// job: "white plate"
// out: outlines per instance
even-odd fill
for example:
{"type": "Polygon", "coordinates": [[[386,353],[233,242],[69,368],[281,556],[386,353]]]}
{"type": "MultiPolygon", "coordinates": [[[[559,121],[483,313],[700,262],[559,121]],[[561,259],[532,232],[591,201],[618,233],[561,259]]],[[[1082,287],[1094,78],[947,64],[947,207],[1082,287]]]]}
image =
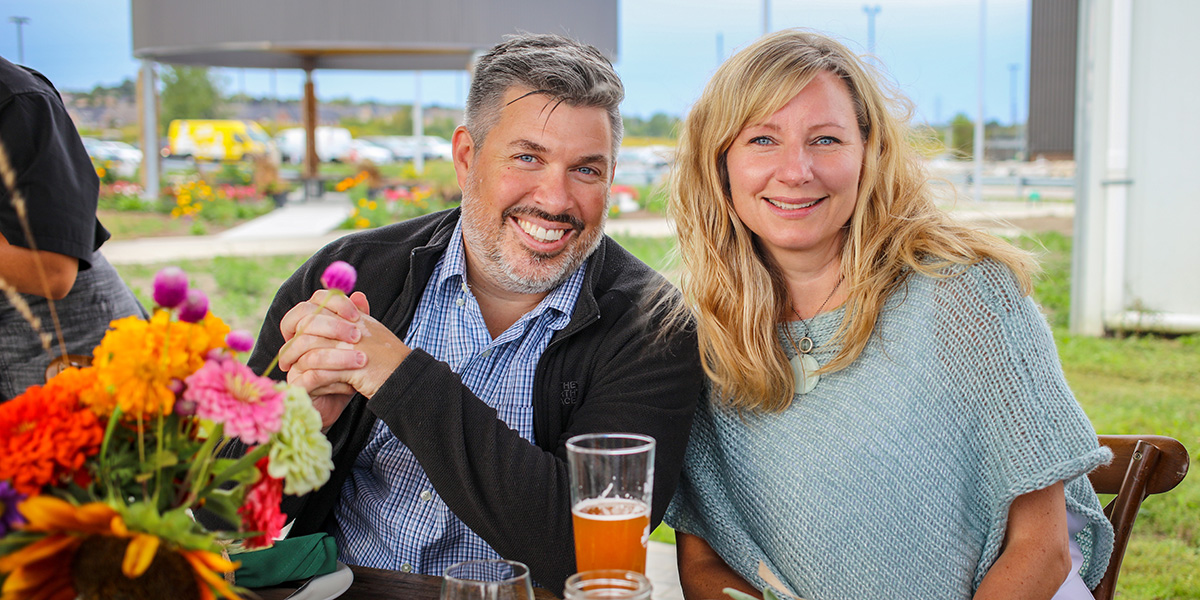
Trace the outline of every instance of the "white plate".
{"type": "Polygon", "coordinates": [[[346,565],[338,561],[335,571],[322,576],[313,578],[304,589],[300,590],[287,598],[290,600],[332,600],[340,596],[349,589],[353,582],[354,577],[351,569],[346,565]]]}

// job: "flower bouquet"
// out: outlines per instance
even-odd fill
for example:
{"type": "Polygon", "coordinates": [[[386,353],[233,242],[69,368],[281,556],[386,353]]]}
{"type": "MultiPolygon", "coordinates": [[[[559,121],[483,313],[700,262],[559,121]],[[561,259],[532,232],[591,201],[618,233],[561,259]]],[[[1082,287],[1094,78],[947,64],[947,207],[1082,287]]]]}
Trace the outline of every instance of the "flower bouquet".
{"type": "MultiPolygon", "coordinates": [[[[257,375],[237,359],[254,345],[249,333],[231,330],[209,311],[204,293],[188,287],[185,273],[170,266],[155,276],[153,298],[159,307],[148,321],[133,316],[112,322],[89,367],[67,369],[0,406],[0,572],[3,600],[26,598],[157,598],[168,592],[181,598],[238,598],[238,590],[222,576],[239,566],[222,555],[226,546],[236,542],[248,549],[270,546],[286,520],[279,508],[283,493],[302,495],[326,483],[332,468],[331,447],[321,431],[321,418],[304,390],[257,375]],[[193,519],[194,510],[205,510],[237,528],[229,531],[210,531],[193,519]],[[241,458],[221,458],[221,449],[234,437],[251,449],[241,458]]],[[[354,287],[354,268],[339,261],[326,270],[326,285],[347,294],[354,287]]]]}

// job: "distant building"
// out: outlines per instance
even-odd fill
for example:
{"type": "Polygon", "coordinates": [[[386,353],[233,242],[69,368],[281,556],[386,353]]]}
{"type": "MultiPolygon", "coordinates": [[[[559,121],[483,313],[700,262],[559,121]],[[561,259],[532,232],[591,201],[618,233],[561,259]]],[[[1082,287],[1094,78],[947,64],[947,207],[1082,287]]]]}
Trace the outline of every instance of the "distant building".
{"type": "Polygon", "coordinates": [[[1050,160],[1072,159],[1074,155],[1077,39],[1078,21],[1078,0],[1032,0],[1031,13],[1030,75],[1029,88],[1029,111],[1027,127],[1027,156],[1030,161],[1043,157],[1050,160]]]}

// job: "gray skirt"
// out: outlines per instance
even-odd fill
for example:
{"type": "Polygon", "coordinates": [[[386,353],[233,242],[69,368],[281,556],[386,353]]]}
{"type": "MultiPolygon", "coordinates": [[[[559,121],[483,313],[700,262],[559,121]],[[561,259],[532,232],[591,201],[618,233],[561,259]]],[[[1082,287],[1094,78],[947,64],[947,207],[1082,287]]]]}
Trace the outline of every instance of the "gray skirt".
{"type": "MultiPolygon", "coordinates": [[[[99,250],[91,258],[92,268],[78,272],[75,284],[65,298],[54,302],[68,354],[92,355],[94,348],[99,344],[112,320],[132,315],[147,316],[146,311],[99,250]]],[[[29,385],[45,383],[45,369],[53,357],[61,354],[56,336],[48,353],[42,346],[39,337],[28,321],[0,294],[0,401],[5,401],[22,393],[29,385]]],[[[23,295],[34,314],[41,319],[43,331],[54,333],[47,300],[39,296],[23,295]]]]}

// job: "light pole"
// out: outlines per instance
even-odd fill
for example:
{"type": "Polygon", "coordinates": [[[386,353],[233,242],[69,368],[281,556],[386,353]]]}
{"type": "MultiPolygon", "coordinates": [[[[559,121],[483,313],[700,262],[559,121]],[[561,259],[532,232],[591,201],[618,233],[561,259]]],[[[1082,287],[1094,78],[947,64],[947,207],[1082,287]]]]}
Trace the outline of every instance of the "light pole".
{"type": "Polygon", "coordinates": [[[980,0],[979,44],[977,84],[977,115],[974,130],[973,150],[974,158],[974,176],[973,197],[976,202],[981,202],[983,198],[982,182],[983,170],[983,163],[985,148],[984,107],[985,77],[986,25],[986,0],[980,0]]]}
{"type": "Polygon", "coordinates": [[[19,16],[11,16],[9,21],[16,24],[17,32],[18,58],[17,62],[20,64],[24,64],[23,50],[23,37],[22,26],[30,22],[30,18],[19,16]]]}
{"type": "Polygon", "coordinates": [[[863,9],[867,16],[868,20],[868,40],[867,47],[868,53],[873,59],[875,55],[875,18],[882,8],[878,5],[872,6],[864,4],[863,9]]]}
{"type": "Polygon", "coordinates": [[[1010,88],[1011,100],[1011,124],[1015,127],[1017,126],[1018,112],[1018,94],[1017,90],[1018,82],[1018,74],[1019,64],[1012,62],[1009,66],[1011,77],[1011,84],[1010,88]]]}

